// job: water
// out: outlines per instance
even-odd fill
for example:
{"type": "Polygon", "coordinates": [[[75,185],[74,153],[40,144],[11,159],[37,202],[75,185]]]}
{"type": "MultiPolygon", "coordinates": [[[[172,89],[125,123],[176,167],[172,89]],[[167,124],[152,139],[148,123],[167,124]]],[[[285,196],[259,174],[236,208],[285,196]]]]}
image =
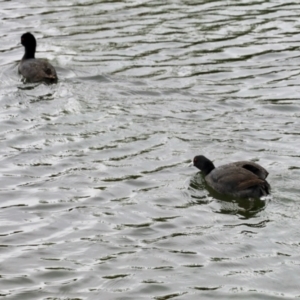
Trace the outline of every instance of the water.
{"type": "Polygon", "coordinates": [[[292,299],[300,297],[299,282],[300,269],[299,196],[299,88],[300,4],[281,0],[259,1],[100,1],[33,1],[1,1],[0,110],[1,172],[0,201],[0,293],[3,299],[90,299],[292,299]],[[270,173],[268,180],[272,187],[272,198],[259,203],[241,203],[216,199],[206,190],[199,171],[187,165],[196,154],[205,154],[218,165],[237,160],[249,159],[262,164],[270,173]],[[37,57],[48,58],[57,69],[60,80],[57,85],[23,84],[17,72],[17,64],[23,53],[19,37],[26,31],[32,31],[38,39],[37,57]]]}

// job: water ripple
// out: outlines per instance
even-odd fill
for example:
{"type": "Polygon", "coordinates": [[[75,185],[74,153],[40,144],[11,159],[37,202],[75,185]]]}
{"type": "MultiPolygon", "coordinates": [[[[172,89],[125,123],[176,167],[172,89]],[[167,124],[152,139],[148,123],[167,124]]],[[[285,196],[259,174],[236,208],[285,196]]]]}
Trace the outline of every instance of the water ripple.
{"type": "Polygon", "coordinates": [[[200,299],[291,299],[299,296],[298,280],[299,220],[298,188],[299,166],[298,162],[299,108],[298,94],[299,4],[282,0],[260,1],[154,1],[110,1],[98,3],[90,1],[71,2],[60,0],[36,2],[1,1],[0,94],[1,223],[0,236],[1,267],[0,282],[1,296],[10,299],[200,299]],[[257,162],[268,168],[273,197],[259,202],[224,201],[208,191],[201,174],[187,165],[196,154],[206,154],[218,165],[231,161],[249,159],[257,162]],[[33,31],[38,40],[37,57],[45,57],[56,66],[60,80],[57,85],[23,84],[17,72],[17,65],[23,54],[19,36],[26,31],[33,31]]]}

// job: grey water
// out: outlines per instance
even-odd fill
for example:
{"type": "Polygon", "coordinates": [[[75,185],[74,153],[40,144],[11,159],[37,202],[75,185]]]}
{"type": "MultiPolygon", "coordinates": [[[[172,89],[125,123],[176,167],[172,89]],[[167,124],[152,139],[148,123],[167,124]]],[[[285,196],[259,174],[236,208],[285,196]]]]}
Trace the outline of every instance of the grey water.
{"type": "Polygon", "coordinates": [[[2,299],[42,300],[145,299],[300,299],[300,201],[299,197],[300,73],[300,3],[285,0],[253,1],[201,1],[187,0],[165,1],[130,0],[118,1],[45,1],[2,1],[0,5],[0,233],[0,295],[2,299]],[[259,202],[226,201],[216,198],[208,191],[198,170],[188,166],[192,158],[199,154],[207,155],[217,165],[239,160],[253,160],[269,170],[268,180],[272,187],[272,196],[259,202]],[[48,59],[58,70],[59,82],[53,85],[23,83],[16,69],[24,50],[20,43],[20,36],[28,30],[37,37],[37,57],[48,59]]]}

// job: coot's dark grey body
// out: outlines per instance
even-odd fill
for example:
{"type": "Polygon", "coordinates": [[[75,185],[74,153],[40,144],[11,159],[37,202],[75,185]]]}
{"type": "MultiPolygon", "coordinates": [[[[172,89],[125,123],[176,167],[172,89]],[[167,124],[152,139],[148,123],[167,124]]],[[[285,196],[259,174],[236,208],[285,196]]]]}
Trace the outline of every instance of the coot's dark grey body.
{"type": "Polygon", "coordinates": [[[224,195],[240,198],[258,198],[270,194],[270,184],[265,180],[269,173],[262,167],[254,162],[246,161],[240,161],[224,165],[216,168],[210,160],[200,154],[194,158],[193,162],[196,167],[201,170],[205,177],[207,184],[217,192],[224,195]]]}
{"type": "Polygon", "coordinates": [[[55,68],[51,64],[45,60],[35,58],[36,44],[36,39],[31,33],[27,32],[21,36],[21,42],[25,49],[25,53],[19,65],[18,69],[20,74],[28,81],[32,82],[36,82],[43,81],[51,83],[57,82],[57,76],[55,68]]]}

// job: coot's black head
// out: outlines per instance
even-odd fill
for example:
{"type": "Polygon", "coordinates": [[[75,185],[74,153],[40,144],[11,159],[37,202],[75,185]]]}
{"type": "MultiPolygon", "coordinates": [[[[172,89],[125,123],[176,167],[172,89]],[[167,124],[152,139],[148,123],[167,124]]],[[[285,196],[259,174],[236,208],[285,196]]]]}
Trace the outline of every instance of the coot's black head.
{"type": "Polygon", "coordinates": [[[37,48],[36,47],[36,40],[34,36],[29,32],[26,33],[21,36],[21,44],[25,47],[37,48]]]}
{"type": "Polygon", "coordinates": [[[23,58],[34,58],[34,56],[36,48],[36,40],[34,36],[29,32],[27,32],[21,36],[21,43],[25,48],[25,57],[23,58]]]}
{"type": "Polygon", "coordinates": [[[199,155],[194,157],[193,162],[194,166],[201,170],[201,171],[204,175],[205,176],[209,174],[215,167],[213,163],[208,159],[204,156],[203,155],[199,155]]]}

